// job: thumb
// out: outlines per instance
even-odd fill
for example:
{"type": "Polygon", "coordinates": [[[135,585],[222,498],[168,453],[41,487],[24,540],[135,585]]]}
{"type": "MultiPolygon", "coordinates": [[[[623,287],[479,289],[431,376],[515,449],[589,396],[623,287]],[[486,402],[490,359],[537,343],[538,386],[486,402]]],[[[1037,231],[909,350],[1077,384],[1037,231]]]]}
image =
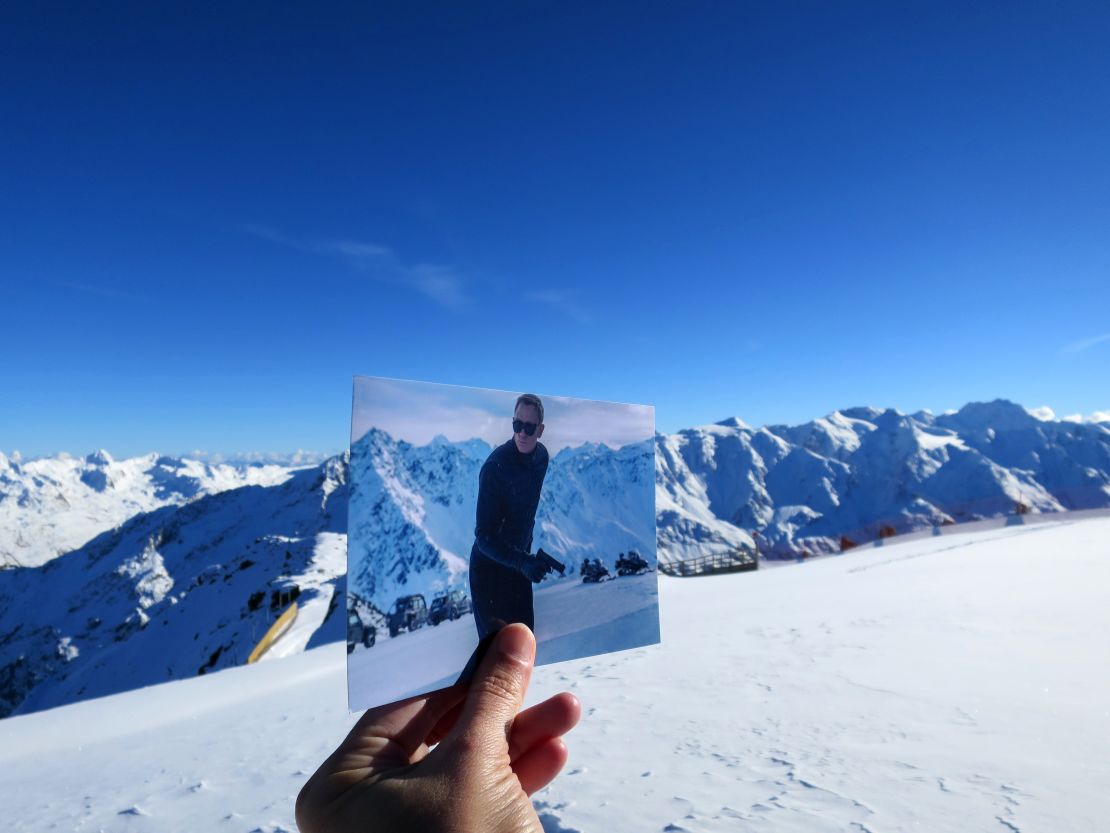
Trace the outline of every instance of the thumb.
{"type": "Polygon", "coordinates": [[[506,626],[500,630],[473,676],[463,709],[451,733],[453,740],[462,740],[468,744],[487,749],[507,744],[510,724],[522,706],[534,662],[536,645],[532,632],[525,624],[515,623],[506,626]]]}

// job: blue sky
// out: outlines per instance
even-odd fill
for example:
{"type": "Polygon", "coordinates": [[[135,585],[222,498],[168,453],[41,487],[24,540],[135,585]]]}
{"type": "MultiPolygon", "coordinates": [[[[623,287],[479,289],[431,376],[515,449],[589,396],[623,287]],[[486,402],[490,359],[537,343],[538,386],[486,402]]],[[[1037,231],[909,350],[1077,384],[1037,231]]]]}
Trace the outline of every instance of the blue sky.
{"type": "Polygon", "coordinates": [[[350,430],[351,377],[362,374],[655,405],[660,431],[738,416],[753,424],[803,421],[851,404],[940,410],[998,396],[1068,414],[1110,409],[1110,9],[1100,3],[827,4],[716,3],[536,4],[245,4],[8,6],[0,13],[0,308],[2,315],[0,449],[32,455],[103,447],[120,456],[154,450],[231,452],[343,448],[350,430]]]}

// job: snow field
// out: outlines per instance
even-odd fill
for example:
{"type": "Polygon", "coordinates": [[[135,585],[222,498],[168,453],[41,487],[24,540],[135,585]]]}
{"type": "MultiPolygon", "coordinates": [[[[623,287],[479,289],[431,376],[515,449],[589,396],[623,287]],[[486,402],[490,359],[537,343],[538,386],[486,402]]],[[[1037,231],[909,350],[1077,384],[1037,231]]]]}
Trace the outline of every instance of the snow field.
{"type": "Polygon", "coordinates": [[[368,704],[390,702],[448,686],[455,682],[478,643],[477,633],[472,614],[467,614],[453,621],[445,621],[434,627],[429,623],[414,631],[390,638],[388,630],[379,630],[376,644],[369,649],[358,645],[348,659],[348,681],[350,704],[355,709],[365,708],[368,704]]]}
{"type": "MultiPolygon", "coordinates": [[[[1110,518],[921,539],[763,572],[695,579],[660,578],[663,644],[536,669],[529,702],[569,688],[584,702],[584,722],[567,738],[572,757],[565,773],[535,799],[548,833],[619,831],[994,832],[1094,833],[1106,829],[1110,775],[1110,666],[1107,656],[1110,518]]],[[[0,721],[0,788],[10,828],[25,831],[292,831],[296,791],[351,726],[344,695],[344,647],[339,643],[281,659],[0,721]]]]}
{"type": "MultiPolygon", "coordinates": [[[[546,584],[535,591],[537,664],[547,664],[591,653],[631,648],[659,641],[655,573],[595,584],[584,584],[576,577],[546,584]]],[[[372,649],[358,645],[348,659],[350,704],[356,709],[394,701],[454,684],[479,642],[472,614],[460,618],[433,626],[429,623],[415,631],[390,638],[387,630],[379,633],[372,649]]]]}
{"type": "Polygon", "coordinates": [[[587,729],[572,737],[569,771],[540,798],[567,830],[764,831],[953,831],[1100,831],[1110,808],[1105,785],[1110,782],[1110,665],[1106,662],[1110,613],[1104,601],[1110,577],[1107,543],[1110,521],[1006,529],[982,536],[950,536],[839,556],[800,567],[702,580],[661,579],[664,646],[560,667],[541,677],[540,694],[568,687],[583,699],[587,729]]]}

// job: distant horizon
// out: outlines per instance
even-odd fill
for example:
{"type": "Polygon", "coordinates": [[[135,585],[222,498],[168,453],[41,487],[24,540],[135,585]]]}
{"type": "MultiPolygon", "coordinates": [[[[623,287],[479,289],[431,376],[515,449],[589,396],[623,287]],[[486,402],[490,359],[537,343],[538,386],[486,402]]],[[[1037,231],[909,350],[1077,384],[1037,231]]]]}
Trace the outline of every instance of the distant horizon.
{"type": "MultiPolygon", "coordinates": [[[[394,437],[387,429],[372,427],[351,445],[359,443],[372,431],[378,431],[386,435],[391,440],[398,443],[403,442],[415,448],[426,448],[441,440],[453,445],[460,445],[475,442],[481,442],[492,450],[505,442],[509,441],[511,437],[507,437],[500,443],[491,442],[484,438],[477,436],[456,440],[452,440],[441,434],[436,435],[424,442],[412,442],[394,437]]],[[[586,439],[575,445],[562,444],[557,451],[551,452],[552,459],[567,450],[573,451],[590,446],[601,446],[614,450],[619,450],[634,445],[653,442],[654,436],[638,440],[631,440],[619,445],[586,439]]],[[[546,446],[541,439],[540,443],[546,446]]]]}
{"type": "MultiPolygon", "coordinates": [[[[29,454],[17,449],[9,451],[0,448],[0,453],[10,460],[17,454],[23,462],[64,457],[83,458],[102,450],[107,451],[114,460],[124,460],[151,455],[161,455],[181,459],[190,459],[214,464],[233,463],[297,465],[280,461],[300,457],[313,460],[302,465],[314,465],[349,450],[350,444],[329,450],[312,450],[300,448],[290,451],[261,451],[213,452],[196,449],[180,452],[153,449],[134,453],[117,453],[103,446],[80,452],[61,450],[47,453],[29,454]]],[[[987,404],[1001,400],[1017,405],[1037,420],[1075,424],[1110,424],[1110,408],[1087,414],[1072,414],[1060,416],[1049,406],[1044,405],[1032,408],[1004,397],[997,397],[990,399],[976,399],[968,401],[959,407],[936,410],[929,408],[919,408],[912,410],[892,409],[904,415],[926,412],[938,415],[953,413],[970,404],[987,404]]],[[[838,408],[802,422],[765,422],[760,424],[750,423],[740,415],[733,415],[710,421],[700,422],[666,431],[656,429],[659,434],[675,434],[685,430],[714,425],[733,419],[738,419],[756,429],[782,425],[790,427],[804,424],[855,408],[873,408],[883,412],[892,408],[877,405],[855,405],[838,408]]],[[[463,442],[482,438],[476,436],[454,442],[463,442]]],[[[418,445],[428,445],[434,438],[418,445]]]]}

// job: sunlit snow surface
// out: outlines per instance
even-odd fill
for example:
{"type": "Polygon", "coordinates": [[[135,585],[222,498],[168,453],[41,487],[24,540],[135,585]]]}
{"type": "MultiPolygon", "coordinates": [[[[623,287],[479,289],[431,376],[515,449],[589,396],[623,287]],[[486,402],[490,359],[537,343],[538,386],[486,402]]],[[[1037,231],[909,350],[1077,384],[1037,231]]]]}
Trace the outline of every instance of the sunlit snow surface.
{"type": "MultiPolygon", "coordinates": [[[[1110,638],[1110,518],[943,536],[854,552],[799,566],[716,578],[660,580],[663,645],[538,668],[530,700],[569,688],[583,700],[584,722],[570,737],[571,760],[563,776],[535,799],[548,831],[739,831],[889,833],[896,831],[1042,831],[1084,833],[1106,830],[1110,811],[1110,638]]],[[[296,656],[0,721],[0,789],[7,828],[25,831],[294,831],[293,800],[302,782],[339,741],[354,719],[345,712],[344,647],[337,643],[296,656]]]]}
{"type": "MultiPolygon", "coordinates": [[[[600,583],[586,584],[574,577],[546,584],[535,591],[534,601],[537,645],[537,665],[658,643],[660,634],[656,576],[651,572],[637,576],[622,577],[600,583]]],[[[454,684],[479,642],[472,614],[460,618],[389,638],[388,632],[378,633],[376,645],[368,649],[358,644],[348,659],[349,702],[353,708],[386,703],[454,684]]]]}

